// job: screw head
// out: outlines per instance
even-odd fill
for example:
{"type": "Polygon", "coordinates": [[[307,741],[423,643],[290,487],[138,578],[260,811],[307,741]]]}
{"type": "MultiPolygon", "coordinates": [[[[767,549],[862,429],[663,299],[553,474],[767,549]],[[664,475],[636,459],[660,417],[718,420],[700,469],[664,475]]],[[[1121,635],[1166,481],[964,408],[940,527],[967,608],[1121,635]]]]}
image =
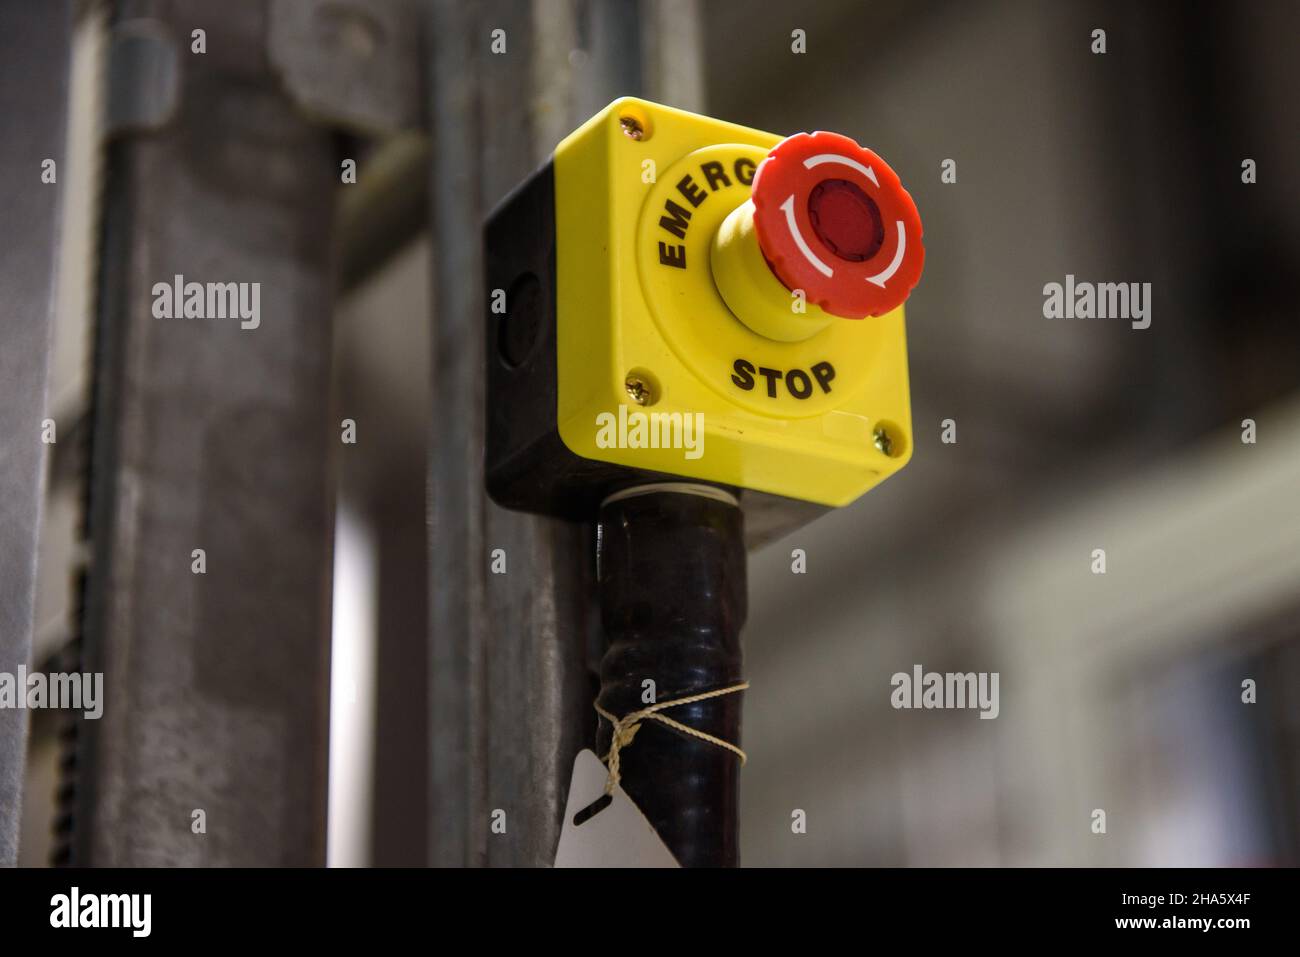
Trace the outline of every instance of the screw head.
{"type": "Polygon", "coordinates": [[[887,456],[893,456],[895,442],[894,438],[888,429],[882,425],[877,425],[873,431],[873,443],[878,450],[887,456]]]}
{"type": "Polygon", "coordinates": [[[639,120],[631,116],[622,116],[620,119],[620,126],[624,135],[634,140],[641,140],[644,136],[644,128],[639,120]]]}
{"type": "Polygon", "coordinates": [[[652,396],[652,391],[649,383],[639,375],[631,374],[625,379],[625,389],[632,401],[639,405],[646,405],[650,403],[652,396]]]}

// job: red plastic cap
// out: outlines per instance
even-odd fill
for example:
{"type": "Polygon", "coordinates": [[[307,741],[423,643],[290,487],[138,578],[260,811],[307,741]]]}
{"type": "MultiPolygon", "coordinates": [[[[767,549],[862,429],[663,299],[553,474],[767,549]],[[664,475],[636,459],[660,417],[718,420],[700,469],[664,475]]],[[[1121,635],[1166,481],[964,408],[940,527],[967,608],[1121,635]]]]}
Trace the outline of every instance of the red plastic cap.
{"type": "Polygon", "coordinates": [[[758,167],[753,184],[754,226],[762,252],[772,270],[788,289],[803,289],[808,301],[837,316],[854,319],[886,314],[902,304],[920,279],[924,261],[921,224],[916,206],[893,170],[874,153],[845,136],[831,132],[799,133],[780,142],[758,167]]]}

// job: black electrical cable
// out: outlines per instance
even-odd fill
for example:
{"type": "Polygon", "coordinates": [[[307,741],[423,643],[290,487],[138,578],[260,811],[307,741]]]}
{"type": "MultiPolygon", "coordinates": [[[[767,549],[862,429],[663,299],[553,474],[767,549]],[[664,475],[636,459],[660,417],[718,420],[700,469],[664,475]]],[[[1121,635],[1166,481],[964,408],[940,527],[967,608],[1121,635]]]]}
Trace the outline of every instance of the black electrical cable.
{"type": "MultiPolygon", "coordinates": [[[[735,500],[719,490],[701,486],[661,485],[610,498],[600,509],[598,579],[602,623],[609,644],[600,666],[600,707],[619,719],[650,704],[729,687],[743,680],[740,630],[746,617],[746,570],[742,512],[735,500]]],[[[633,742],[621,751],[621,784],[683,866],[735,866],[738,861],[738,800],[739,758],[728,750],[649,720],[642,722],[633,742]]],[[[683,724],[740,746],[741,694],[733,693],[669,709],[664,713],[683,724]]],[[[601,718],[597,744],[602,755],[610,748],[612,725],[601,718]]]]}

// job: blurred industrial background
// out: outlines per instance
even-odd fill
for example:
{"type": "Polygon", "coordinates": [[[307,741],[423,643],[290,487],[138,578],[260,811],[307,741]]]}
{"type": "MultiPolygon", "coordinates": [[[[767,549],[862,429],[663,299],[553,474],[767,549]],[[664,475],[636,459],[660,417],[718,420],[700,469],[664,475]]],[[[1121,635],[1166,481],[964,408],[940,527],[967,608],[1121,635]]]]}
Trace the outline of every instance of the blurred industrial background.
{"type": "MultiPolygon", "coordinates": [[[[878,151],[903,177],[925,222],[926,273],[907,307],[916,454],[906,469],[865,498],[751,554],[741,858],[746,865],[1295,865],[1300,861],[1300,374],[1297,5],[1292,3],[748,2],[721,0],[303,3],[120,2],[75,4],[48,413],[60,426],[48,463],[31,662],[99,661],[110,675],[106,716],[93,730],[52,712],[31,714],[20,863],[548,864],[573,756],[594,732],[592,668],[600,649],[590,598],[590,530],[502,512],[481,495],[481,217],[574,127],[617,95],[635,94],[774,132],[835,129],[878,151]],[[165,329],[148,315],[148,283],[203,262],[275,270],[292,325],[254,361],[236,332],[165,329]],[[925,670],[1000,673],[1000,716],[891,708],[891,675],[925,670]],[[1152,284],[1152,324],[1043,318],[1043,286],[1066,278],[1152,284]],[[188,556],[202,539],[218,580],[196,585],[188,556]],[[507,547],[511,573],[489,581],[486,555],[507,547]],[[358,158],[358,185],[334,184],[341,158],[358,158]],[[187,52],[192,26],[207,29],[207,61],[187,52]],[[506,836],[488,833],[492,808],[511,814],[506,836]],[[358,444],[337,445],[340,419],[356,421],[358,444]],[[207,809],[207,839],[191,834],[191,811],[207,809]],[[505,56],[487,52],[496,28],[509,36],[505,56]],[[807,573],[792,574],[792,549],[805,551],[807,573]]],[[[37,141],[3,144],[6,167],[54,154],[37,141]]]]}

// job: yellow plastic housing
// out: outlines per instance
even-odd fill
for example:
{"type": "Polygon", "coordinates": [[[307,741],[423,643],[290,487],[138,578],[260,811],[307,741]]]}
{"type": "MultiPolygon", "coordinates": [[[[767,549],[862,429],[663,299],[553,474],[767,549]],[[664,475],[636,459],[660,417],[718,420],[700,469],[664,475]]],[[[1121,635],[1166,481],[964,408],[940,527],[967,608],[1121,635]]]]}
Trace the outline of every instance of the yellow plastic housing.
{"type": "Polygon", "coordinates": [[[585,458],[742,487],[829,506],[844,506],[905,465],[911,456],[912,438],[903,309],[863,321],[836,318],[798,300],[750,251],[716,257],[715,245],[728,245],[724,220],[748,200],[754,169],[781,137],[633,98],[617,99],[563,141],[554,154],[557,255],[556,265],[558,432],[568,449],[585,458]],[[703,416],[704,442],[697,458],[681,447],[636,447],[610,442],[609,417],[620,418],[620,405],[631,413],[703,416]],[[772,334],[805,338],[772,338],[754,331],[767,323],[772,334]],[[750,314],[741,322],[727,302],[750,314]],[[753,290],[740,288],[752,276],[753,290]]]}

